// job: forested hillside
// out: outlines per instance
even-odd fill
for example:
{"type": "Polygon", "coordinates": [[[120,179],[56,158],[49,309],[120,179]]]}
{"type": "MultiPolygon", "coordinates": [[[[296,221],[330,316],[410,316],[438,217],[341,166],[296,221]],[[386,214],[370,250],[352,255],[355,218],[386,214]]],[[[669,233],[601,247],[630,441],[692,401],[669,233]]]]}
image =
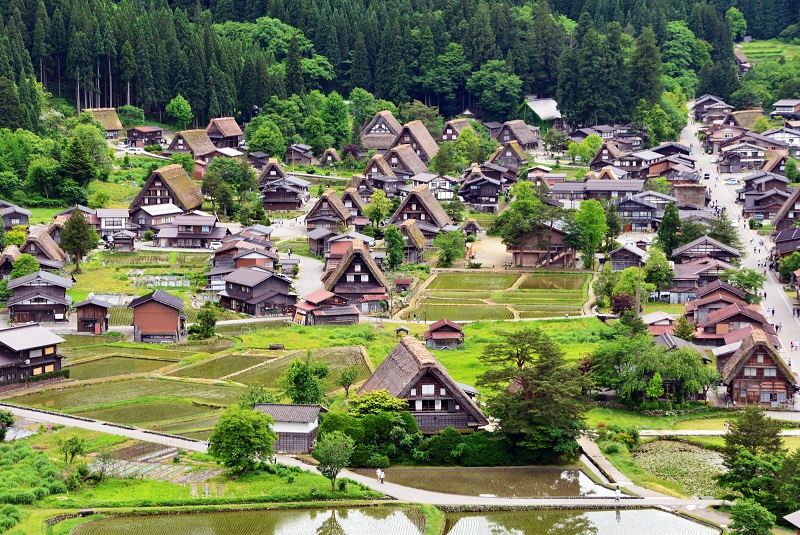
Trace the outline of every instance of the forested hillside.
{"type": "Polygon", "coordinates": [[[2,2],[2,40],[0,44],[0,75],[14,81],[26,115],[24,125],[35,128],[34,89],[26,80],[34,77],[52,94],[78,100],[80,107],[117,106],[130,103],[160,117],[171,98],[180,93],[190,101],[197,124],[204,124],[210,116],[237,115],[245,119],[273,95],[280,97],[313,89],[344,94],[359,86],[397,104],[415,99],[438,106],[445,115],[453,115],[469,104],[480,104],[499,118],[512,114],[520,95],[560,96],[565,112],[581,122],[628,119],[640,97],[652,103],[657,89],[643,87],[660,78],[657,46],[666,62],[667,90],[680,84],[684,93],[713,92],[726,98],[736,89],[731,33],[724,14],[735,2],[747,22],[747,33],[769,39],[797,21],[800,8],[791,0],[719,0],[709,3],[686,0],[554,0],[548,3],[459,0],[446,1],[346,0],[257,0],[235,4],[233,0],[157,2],[114,2],[107,0],[6,0],[2,2]],[[656,43],[648,36],[644,53],[634,43],[649,25],[656,43]]]}

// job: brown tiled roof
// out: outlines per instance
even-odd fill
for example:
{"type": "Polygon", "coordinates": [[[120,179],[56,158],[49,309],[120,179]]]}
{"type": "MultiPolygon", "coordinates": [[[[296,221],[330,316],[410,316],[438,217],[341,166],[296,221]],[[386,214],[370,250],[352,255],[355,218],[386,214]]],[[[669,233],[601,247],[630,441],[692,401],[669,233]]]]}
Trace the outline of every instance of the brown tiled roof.
{"type": "Polygon", "coordinates": [[[406,124],[395,139],[392,145],[394,147],[406,142],[402,141],[402,136],[407,130],[411,136],[415,139],[418,146],[423,152],[427,161],[435,156],[438,151],[438,146],[428,130],[420,120],[415,120],[406,124]]]}
{"type": "Polygon", "coordinates": [[[359,394],[379,390],[387,390],[391,396],[404,397],[411,388],[416,386],[417,381],[428,371],[434,374],[461,405],[467,409],[480,425],[486,425],[488,422],[474,401],[465,394],[463,390],[450,376],[445,368],[421,342],[412,336],[404,336],[397,345],[359,390],[359,394]]]}
{"type": "Polygon", "coordinates": [[[325,300],[335,296],[335,294],[326,290],[322,289],[318,289],[303,297],[303,300],[309,303],[317,304],[325,300]]]}
{"type": "Polygon", "coordinates": [[[414,244],[419,249],[424,249],[427,243],[428,242],[414,219],[409,219],[404,221],[399,225],[402,232],[404,228],[408,235],[414,244]]]}
{"type": "Polygon", "coordinates": [[[348,186],[344,191],[342,197],[342,201],[348,198],[350,199],[356,208],[358,208],[359,212],[366,206],[366,202],[361,197],[358,192],[357,187],[348,186]]]}
{"type": "Polygon", "coordinates": [[[211,119],[206,130],[208,132],[212,127],[213,124],[223,136],[226,137],[242,136],[243,132],[236,121],[234,117],[223,117],[219,118],[211,119]]]}
{"type": "Polygon", "coordinates": [[[733,304],[746,305],[746,302],[738,298],[719,291],[714,293],[704,295],[702,298],[687,302],[686,305],[686,312],[689,313],[707,304],[719,302],[725,302],[729,304],[733,304]]]}
{"type": "Polygon", "coordinates": [[[342,160],[339,154],[335,148],[328,148],[322,156],[321,161],[324,162],[328,160],[328,156],[331,156],[334,162],[340,163],[342,160]]]}
{"type": "Polygon", "coordinates": [[[91,112],[95,120],[99,122],[106,131],[119,131],[123,129],[123,127],[120,121],[115,108],[88,108],[83,111],[87,111],[91,112]]]}
{"type": "Polygon", "coordinates": [[[512,121],[508,121],[503,125],[508,127],[522,144],[526,144],[535,143],[536,137],[533,132],[523,120],[513,120],[512,121]]]}
{"type": "Polygon", "coordinates": [[[364,263],[373,276],[384,289],[388,288],[388,283],[375,261],[370,255],[368,250],[361,240],[354,240],[349,249],[342,259],[333,270],[326,274],[324,281],[326,290],[333,291],[334,286],[337,284],[347,268],[357,256],[364,263]]]}
{"type": "Polygon", "coordinates": [[[794,374],[774,348],[763,331],[756,329],[748,337],[744,339],[739,347],[726,363],[721,372],[723,382],[728,383],[741,371],[758,346],[762,346],[763,348],[772,359],[781,372],[791,383],[796,384],[796,380],[794,374]]]}
{"type": "Polygon", "coordinates": [[[404,207],[413,199],[420,203],[427,211],[433,220],[432,222],[441,228],[448,225],[453,225],[452,221],[436,198],[433,195],[427,184],[422,184],[413,188],[403,200],[392,218],[390,222],[395,222],[399,217],[404,207]]]}
{"type": "Polygon", "coordinates": [[[373,149],[380,150],[386,150],[390,148],[394,142],[396,136],[402,128],[401,124],[397,120],[394,116],[391,111],[385,110],[377,113],[375,117],[362,129],[362,144],[365,150],[373,149]],[[370,129],[382,118],[391,132],[386,134],[369,134],[370,129]]]}
{"type": "Polygon", "coordinates": [[[137,206],[141,197],[154,179],[159,178],[175,196],[180,208],[187,211],[202,207],[204,200],[200,186],[192,180],[180,164],[173,164],[161,168],[154,171],[130,206],[131,209],[137,206]]]}
{"type": "Polygon", "coordinates": [[[29,243],[34,243],[37,248],[37,256],[42,253],[51,260],[62,262],[66,261],[67,255],[52,238],[49,233],[49,227],[45,226],[37,226],[29,228],[29,234],[22,248],[23,251],[29,243]]]}
{"type": "Polygon", "coordinates": [[[213,152],[217,149],[213,144],[206,131],[202,129],[195,129],[182,131],[177,133],[170,147],[173,150],[176,146],[176,140],[179,136],[183,138],[185,145],[191,152],[194,158],[199,158],[213,152]]]}
{"type": "Polygon", "coordinates": [[[406,144],[394,146],[384,157],[385,161],[390,162],[392,154],[395,154],[410,171],[414,175],[429,171],[427,165],[423,162],[410,145],[406,144]]]}
{"type": "Polygon", "coordinates": [[[759,312],[748,306],[734,303],[708,314],[707,321],[699,325],[699,327],[714,325],[719,322],[738,314],[742,314],[750,319],[763,325],[768,323],[767,319],[759,312]]]}
{"type": "Polygon", "coordinates": [[[131,301],[128,306],[130,308],[134,308],[150,301],[155,301],[169,307],[180,311],[184,308],[185,304],[182,298],[174,295],[162,290],[158,290],[136,298],[131,301]]]}

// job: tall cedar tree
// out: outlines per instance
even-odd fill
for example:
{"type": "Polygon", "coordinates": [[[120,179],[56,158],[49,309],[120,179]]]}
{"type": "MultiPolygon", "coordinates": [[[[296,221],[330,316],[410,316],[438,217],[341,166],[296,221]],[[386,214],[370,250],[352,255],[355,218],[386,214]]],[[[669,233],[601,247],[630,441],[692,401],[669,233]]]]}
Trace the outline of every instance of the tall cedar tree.
{"type": "Polygon", "coordinates": [[[62,177],[71,179],[76,183],[82,186],[86,186],[95,176],[95,166],[90,152],[84,143],[81,138],[76,137],[70,140],[62,157],[59,170],[62,177]]]}
{"type": "Polygon", "coordinates": [[[0,128],[7,128],[14,130],[24,126],[24,117],[17,90],[13,82],[9,78],[2,77],[0,80],[0,128]]]}
{"type": "Polygon", "coordinates": [[[679,246],[680,240],[679,232],[681,228],[681,224],[677,207],[674,203],[670,203],[665,206],[664,215],[660,226],[657,232],[657,244],[667,257],[671,258],[673,250],[679,246]]]}
{"type": "Polygon", "coordinates": [[[391,224],[386,227],[384,234],[387,256],[385,262],[387,270],[392,271],[402,264],[404,260],[404,251],[405,241],[399,229],[395,225],[391,224]]]}
{"type": "Polygon", "coordinates": [[[305,95],[305,88],[301,62],[302,58],[297,35],[295,33],[290,40],[287,54],[286,65],[286,90],[289,95],[305,95]]]}
{"type": "Polygon", "coordinates": [[[365,45],[363,33],[359,33],[356,40],[355,46],[352,53],[352,60],[350,74],[350,89],[360,88],[369,90],[372,84],[372,78],[367,50],[365,45]]]}
{"type": "Polygon", "coordinates": [[[660,52],[653,29],[649,26],[644,28],[637,41],[631,60],[631,67],[630,71],[631,79],[630,83],[631,93],[639,99],[644,99],[648,108],[654,106],[660,99],[663,89],[661,78],[662,64],[660,52]]]}
{"type": "Polygon", "coordinates": [[[480,358],[488,370],[478,380],[478,384],[486,386],[497,393],[487,401],[490,413],[500,419],[500,431],[510,444],[530,450],[545,462],[552,462],[562,458],[571,458],[578,454],[577,438],[583,430],[586,407],[581,394],[584,388],[588,386],[585,378],[566,362],[563,353],[556,343],[538,328],[526,328],[519,331],[501,334],[502,341],[488,344],[480,358]]]}
{"type": "Polygon", "coordinates": [[[764,410],[759,404],[747,405],[744,410],[737,412],[738,416],[731,422],[729,430],[724,436],[725,445],[723,451],[724,466],[731,468],[739,454],[739,450],[743,449],[754,455],[772,454],[784,451],[784,445],[780,433],[782,429],[782,425],[780,421],[766,415],[764,410]]]}
{"type": "Polygon", "coordinates": [[[75,273],[81,273],[80,260],[98,245],[99,238],[92,226],[84,217],[79,210],[74,210],[70,217],[64,225],[61,231],[61,248],[72,255],[75,263],[75,273]]]}

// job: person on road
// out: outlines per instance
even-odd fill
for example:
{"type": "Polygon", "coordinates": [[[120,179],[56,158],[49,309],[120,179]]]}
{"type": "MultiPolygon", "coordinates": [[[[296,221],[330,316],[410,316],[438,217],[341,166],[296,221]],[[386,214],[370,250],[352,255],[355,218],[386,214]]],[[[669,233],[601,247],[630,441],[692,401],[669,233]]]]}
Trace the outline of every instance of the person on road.
{"type": "Polygon", "coordinates": [[[617,485],[615,492],[615,502],[619,502],[621,493],[619,485],[617,485]]]}

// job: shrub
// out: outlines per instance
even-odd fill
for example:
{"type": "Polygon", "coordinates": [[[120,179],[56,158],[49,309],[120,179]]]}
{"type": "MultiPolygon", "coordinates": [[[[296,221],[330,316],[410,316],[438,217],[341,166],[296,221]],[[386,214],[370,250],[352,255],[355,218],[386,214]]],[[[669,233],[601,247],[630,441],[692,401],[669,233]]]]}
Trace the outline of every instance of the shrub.
{"type": "Polygon", "coordinates": [[[20,505],[28,505],[34,502],[36,498],[34,494],[31,492],[18,489],[12,489],[0,494],[0,503],[20,505]]]}
{"type": "Polygon", "coordinates": [[[476,236],[474,235],[468,235],[466,238],[466,242],[471,243],[476,241],[476,236]]]}
{"type": "Polygon", "coordinates": [[[376,453],[374,453],[367,459],[366,466],[370,468],[386,468],[390,466],[390,462],[388,456],[376,453]]]}
{"type": "Polygon", "coordinates": [[[598,428],[598,437],[599,441],[605,441],[613,443],[619,443],[623,444],[629,449],[633,449],[639,444],[640,436],[638,428],[631,426],[626,428],[616,425],[611,425],[606,428],[598,428]]]}
{"type": "Polygon", "coordinates": [[[155,233],[151,230],[147,230],[144,235],[144,239],[147,241],[152,241],[155,235],[155,233]]]}
{"type": "Polygon", "coordinates": [[[144,147],[144,150],[148,152],[155,153],[160,153],[164,150],[163,149],[160,145],[156,144],[144,147]]]}
{"type": "Polygon", "coordinates": [[[609,442],[611,443],[608,443],[604,446],[603,451],[607,454],[614,454],[619,453],[621,449],[619,444],[614,442],[609,442]]]}

